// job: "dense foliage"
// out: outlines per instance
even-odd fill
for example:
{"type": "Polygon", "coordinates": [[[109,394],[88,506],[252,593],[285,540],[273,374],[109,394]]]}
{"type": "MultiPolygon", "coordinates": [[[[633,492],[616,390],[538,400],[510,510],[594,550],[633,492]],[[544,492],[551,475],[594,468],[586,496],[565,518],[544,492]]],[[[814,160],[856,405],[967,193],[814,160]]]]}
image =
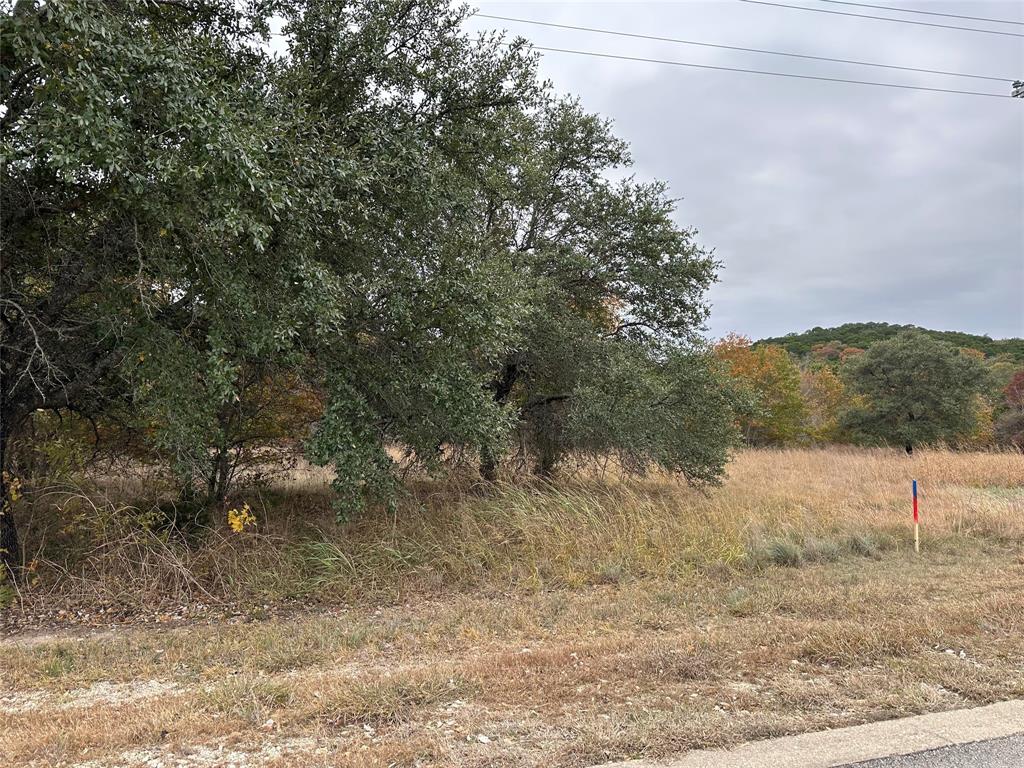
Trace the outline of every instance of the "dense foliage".
{"type": "Polygon", "coordinates": [[[745,440],[752,445],[777,445],[794,441],[800,434],[806,418],[806,409],[801,390],[801,373],[791,356],[782,348],[771,345],[752,346],[749,340],[742,336],[730,335],[716,343],[714,350],[715,357],[721,360],[745,397],[743,401],[748,407],[739,411],[739,425],[745,440]]]}
{"type": "Polygon", "coordinates": [[[794,355],[801,357],[812,354],[816,349],[830,346],[842,348],[849,347],[864,349],[877,342],[887,340],[907,330],[917,330],[932,338],[943,341],[956,347],[976,349],[988,356],[1007,355],[1019,363],[1024,363],[1024,338],[995,339],[985,336],[953,331],[942,331],[885,323],[868,322],[864,323],[851,323],[829,328],[816,327],[801,333],[793,333],[780,337],[760,339],[757,344],[769,344],[781,346],[794,355]]]}
{"type": "Polygon", "coordinates": [[[994,437],[1000,442],[1024,450],[1024,368],[1014,374],[1003,390],[1003,406],[1001,414],[994,424],[994,437]]]}
{"type": "Polygon", "coordinates": [[[20,0],[4,20],[0,50],[3,243],[0,439],[4,477],[0,546],[6,563],[19,560],[9,485],[37,445],[29,436],[44,412],[92,424],[95,440],[174,472],[183,505],[225,505],[231,481],[281,443],[301,443],[312,460],[333,466],[341,513],[396,493],[396,455],[428,469],[458,458],[477,463],[492,478],[513,446],[544,474],[573,452],[617,453],[628,470],[659,465],[697,484],[716,481],[732,438],[729,395],[713,359],[701,350],[698,333],[707,312],[703,297],[717,264],[674,221],[663,185],[608,181],[610,170],[629,166],[628,153],[606,122],[551,94],[523,41],[469,37],[459,29],[469,10],[438,0],[296,0],[243,4],[227,0],[122,2],[20,0]],[[274,57],[266,44],[271,13],[283,20],[287,55],[274,57]]]}
{"type": "MultiPolygon", "coordinates": [[[[673,209],[662,184],[608,181],[608,171],[629,165],[626,146],[611,134],[608,123],[584,112],[576,102],[545,99],[536,112],[506,126],[508,147],[516,163],[484,188],[480,213],[488,245],[505,254],[519,288],[517,326],[509,348],[491,369],[489,387],[497,404],[513,413],[541,474],[550,474],[562,457],[582,443],[592,447],[598,433],[604,446],[611,449],[627,432],[629,451],[638,456],[663,456],[665,466],[690,466],[696,453],[673,455],[673,438],[645,416],[651,411],[669,419],[672,431],[694,426],[686,414],[706,411],[704,390],[715,385],[707,361],[700,357],[689,369],[692,389],[674,394],[669,412],[655,382],[660,368],[672,367],[679,349],[693,347],[707,311],[702,294],[714,278],[716,263],[693,243],[693,233],[675,227],[671,217],[673,209]],[[600,414],[588,397],[615,387],[622,415],[600,414]],[[692,379],[704,370],[702,382],[692,379]]],[[[715,445],[709,450],[724,459],[727,431],[700,432],[715,445]]],[[[488,451],[484,457],[484,474],[493,477],[497,456],[488,451]]],[[[705,470],[691,467],[686,476],[707,479],[705,470]]],[[[722,414],[712,408],[711,422],[723,422],[722,414]]]]}
{"type": "Polygon", "coordinates": [[[975,425],[975,399],[984,389],[986,372],[982,363],[974,356],[961,353],[957,348],[916,331],[906,331],[896,336],[873,345],[863,354],[852,360],[845,371],[850,390],[862,400],[845,415],[846,426],[856,437],[904,445],[909,452],[915,445],[955,440],[959,437],[970,434],[975,425]]]}
{"type": "Polygon", "coordinates": [[[798,358],[783,347],[763,341],[752,344],[747,338],[731,334],[720,340],[713,350],[734,383],[736,423],[748,445],[774,445],[841,442],[910,447],[923,443],[939,443],[968,448],[1024,445],[1024,409],[1020,404],[1024,369],[1005,353],[989,358],[977,349],[957,347],[913,329],[861,349],[836,341],[815,345],[807,355],[798,358]]]}

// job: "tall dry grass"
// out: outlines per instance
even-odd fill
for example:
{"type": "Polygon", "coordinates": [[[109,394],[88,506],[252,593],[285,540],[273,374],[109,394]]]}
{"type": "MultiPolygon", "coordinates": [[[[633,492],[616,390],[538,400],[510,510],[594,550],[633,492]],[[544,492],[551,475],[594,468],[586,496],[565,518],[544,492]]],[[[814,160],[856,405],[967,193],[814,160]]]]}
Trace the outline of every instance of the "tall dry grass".
{"type": "Polygon", "coordinates": [[[332,521],[328,476],[318,472],[296,474],[251,500],[260,517],[258,531],[235,534],[223,527],[210,531],[197,547],[124,524],[89,550],[40,568],[40,587],[51,596],[152,606],[162,601],[261,601],[285,598],[350,599],[454,588],[535,589],[678,575],[701,568],[788,566],[907,547],[911,541],[910,480],[920,483],[924,547],[936,548],[1024,540],[1024,458],[1019,453],[922,450],[909,457],[893,450],[831,449],[743,450],[732,459],[724,485],[702,493],[664,476],[633,480],[583,475],[555,484],[485,488],[417,481],[394,513],[370,512],[339,526],[332,521]]]}
{"type": "Polygon", "coordinates": [[[796,564],[803,559],[831,559],[846,552],[868,555],[910,543],[910,481],[919,479],[925,541],[933,545],[970,538],[1017,539],[1024,537],[1024,459],[1020,454],[921,451],[911,457],[887,450],[794,450],[742,451],[729,466],[728,478],[722,486],[703,494],[662,476],[630,482],[578,479],[558,485],[503,488],[488,496],[427,496],[420,509],[404,508],[391,521],[373,520],[350,529],[348,537],[311,544],[311,557],[322,581],[398,583],[414,574],[439,583],[487,582],[498,587],[539,587],[611,581],[638,576],[666,576],[710,565],[757,565],[767,561],[796,564]]]}

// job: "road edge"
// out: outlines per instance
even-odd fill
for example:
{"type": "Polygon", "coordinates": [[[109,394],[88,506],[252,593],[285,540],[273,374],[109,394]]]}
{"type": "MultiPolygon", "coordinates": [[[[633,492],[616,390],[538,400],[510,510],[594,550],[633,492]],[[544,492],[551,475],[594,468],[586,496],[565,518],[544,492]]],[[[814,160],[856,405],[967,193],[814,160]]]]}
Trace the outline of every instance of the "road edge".
{"type": "Polygon", "coordinates": [[[732,748],[690,751],[681,757],[662,760],[636,760],[603,764],[595,768],[828,768],[880,758],[902,755],[1024,733],[1024,700],[1010,700],[975,708],[947,711],[747,743],[732,748]]]}

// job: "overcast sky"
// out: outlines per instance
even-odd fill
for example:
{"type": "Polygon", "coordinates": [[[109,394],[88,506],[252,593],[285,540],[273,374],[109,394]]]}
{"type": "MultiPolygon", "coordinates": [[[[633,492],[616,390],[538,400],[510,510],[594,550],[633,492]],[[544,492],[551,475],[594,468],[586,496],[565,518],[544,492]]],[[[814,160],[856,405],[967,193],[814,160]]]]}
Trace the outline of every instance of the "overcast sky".
{"type": "MultiPolygon", "coordinates": [[[[704,70],[545,52],[540,68],[560,92],[578,95],[588,109],[613,119],[617,134],[630,143],[638,178],[665,180],[679,201],[677,223],[698,228],[700,243],[713,249],[724,266],[712,295],[711,335],[735,331],[757,338],[848,322],[881,321],[986,334],[996,337],[1024,336],[1024,101],[913,91],[704,70]]],[[[1024,78],[1024,39],[854,18],[723,0],[676,2],[477,2],[480,12],[699,41],[985,75],[1024,78]]],[[[474,18],[470,29],[503,28],[545,46],[717,65],[1008,94],[1008,84],[744,53],[474,18]]],[[[1024,21],[1024,2],[916,2],[865,0],[876,4],[1024,21]]],[[[999,25],[822,3],[815,0],[777,0],[814,7],[1024,33],[1024,26],[999,25]]]]}

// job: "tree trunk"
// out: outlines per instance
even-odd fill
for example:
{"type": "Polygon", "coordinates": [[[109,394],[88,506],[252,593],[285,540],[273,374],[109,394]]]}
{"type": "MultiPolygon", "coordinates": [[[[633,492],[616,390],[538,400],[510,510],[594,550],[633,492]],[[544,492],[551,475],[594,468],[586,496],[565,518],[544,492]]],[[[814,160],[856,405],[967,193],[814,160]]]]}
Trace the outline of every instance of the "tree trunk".
{"type": "Polygon", "coordinates": [[[542,451],[535,465],[534,474],[539,477],[545,480],[549,480],[553,477],[555,465],[557,463],[555,454],[550,451],[542,451]]]}
{"type": "Polygon", "coordinates": [[[224,447],[218,449],[208,481],[207,506],[223,507],[226,500],[230,468],[228,449],[224,447]]]}
{"type": "MultiPolygon", "coordinates": [[[[504,364],[501,376],[490,385],[493,391],[494,402],[505,405],[519,376],[519,366],[517,362],[510,360],[504,364]]],[[[498,477],[499,457],[492,448],[484,448],[481,452],[480,475],[488,482],[496,482],[498,477]]]]}
{"type": "Polygon", "coordinates": [[[220,452],[218,459],[217,476],[217,485],[215,502],[220,508],[226,503],[229,484],[230,468],[229,454],[226,448],[220,452]]]}

